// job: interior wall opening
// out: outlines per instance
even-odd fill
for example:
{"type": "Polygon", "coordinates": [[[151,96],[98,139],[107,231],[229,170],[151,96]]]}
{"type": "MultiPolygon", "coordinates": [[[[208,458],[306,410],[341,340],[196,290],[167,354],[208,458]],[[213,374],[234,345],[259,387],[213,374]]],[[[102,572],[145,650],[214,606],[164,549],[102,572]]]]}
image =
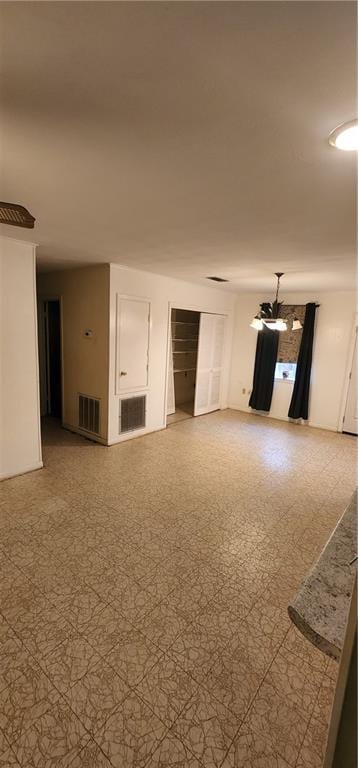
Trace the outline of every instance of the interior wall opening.
{"type": "Polygon", "coordinates": [[[62,420],[62,367],[61,344],[61,307],[59,299],[40,300],[38,311],[39,355],[40,383],[40,394],[41,416],[62,420]]]}
{"type": "Polygon", "coordinates": [[[193,417],[194,413],[195,393],[197,366],[200,313],[195,311],[173,308],[171,312],[170,335],[168,394],[167,425],[193,417]]]}

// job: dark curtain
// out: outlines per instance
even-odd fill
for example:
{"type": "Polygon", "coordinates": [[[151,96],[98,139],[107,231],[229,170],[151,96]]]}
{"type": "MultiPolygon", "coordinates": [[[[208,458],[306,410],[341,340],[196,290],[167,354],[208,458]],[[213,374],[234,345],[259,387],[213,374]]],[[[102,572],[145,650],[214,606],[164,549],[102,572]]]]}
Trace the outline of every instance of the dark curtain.
{"type": "Polygon", "coordinates": [[[308,417],[309,394],[311,371],[313,342],[314,338],[315,317],[317,306],[315,303],[307,303],[306,308],[305,317],[300,348],[297,363],[296,376],[290,405],[288,415],[290,418],[297,419],[301,418],[307,421],[308,417]]]}
{"type": "Polygon", "coordinates": [[[255,360],[253,383],[253,387],[249,402],[249,406],[254,409],[264,411],[270,411],[273,390],[275,369],[277,357],[279,338],[279,332],[271,330],[264,326],[263,330],[258,332],[255,360]]]}

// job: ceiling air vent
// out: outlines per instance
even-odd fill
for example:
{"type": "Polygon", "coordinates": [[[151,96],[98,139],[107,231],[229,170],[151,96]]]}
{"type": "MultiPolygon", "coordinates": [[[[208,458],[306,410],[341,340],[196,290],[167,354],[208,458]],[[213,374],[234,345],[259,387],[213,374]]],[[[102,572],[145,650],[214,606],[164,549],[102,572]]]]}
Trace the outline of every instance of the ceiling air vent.
{"type": "Polygon", "coordinates": [[[216,276],[209,276],[205,279],[211,280],[215,282],[223,283],[225,282],[229,282],[229,280],[227,279],[216,276]]]}
{"type": "Polygon", "coordinates": [[[146,396],[134,396],[136,397],[127,398],[120,400],[119,431],[120,434],[134,430],[144,428],[146,424],[146,396]]]}
{"type": "Polygon", "coordinates": [[[34,228],[35,219],[26,208],[20,205],[11,203],[0,202],[0,223],[27,228],[34,228]]]}
{"type": "Polygon", "coordinates": [[[100,401],[96,399],[87,396],[79,395],[79,428],[98,435],[100,430],[100,401]]]}

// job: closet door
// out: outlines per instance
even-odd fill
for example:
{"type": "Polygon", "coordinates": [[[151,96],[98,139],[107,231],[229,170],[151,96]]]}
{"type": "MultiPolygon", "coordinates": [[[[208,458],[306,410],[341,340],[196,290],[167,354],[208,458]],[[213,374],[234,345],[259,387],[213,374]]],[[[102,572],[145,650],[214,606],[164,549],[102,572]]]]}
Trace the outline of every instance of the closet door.
{"type": "Polygon", "coordinates": [[[125,391],[131,391],[146,388],[148,384],[149,340],[150,316],[150,305],[148,301],[140,299],[117,296],[117,343],[116,366],[116,394],[120,394],[125,391]]]}
{"type": "Polygon", "coordinates": [[[222,372],[222,362],[225,321],[225,316],[203,313],[200,316],[199,339],[195,395],[194,415],[200,415],[220,408],[220,396],[222,372]]]}

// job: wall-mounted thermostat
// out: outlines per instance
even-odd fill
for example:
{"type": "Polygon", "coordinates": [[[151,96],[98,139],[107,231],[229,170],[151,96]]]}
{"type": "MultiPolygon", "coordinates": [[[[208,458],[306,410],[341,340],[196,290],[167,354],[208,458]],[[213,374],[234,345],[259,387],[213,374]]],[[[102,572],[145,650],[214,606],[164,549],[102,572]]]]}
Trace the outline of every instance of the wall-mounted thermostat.
{"type": "Polygon", "coordinates": [[[85,336],[83,337],[89,338],[93,336],[93,330],[89,329],[85,329],[83,335],[85,336]]]}

